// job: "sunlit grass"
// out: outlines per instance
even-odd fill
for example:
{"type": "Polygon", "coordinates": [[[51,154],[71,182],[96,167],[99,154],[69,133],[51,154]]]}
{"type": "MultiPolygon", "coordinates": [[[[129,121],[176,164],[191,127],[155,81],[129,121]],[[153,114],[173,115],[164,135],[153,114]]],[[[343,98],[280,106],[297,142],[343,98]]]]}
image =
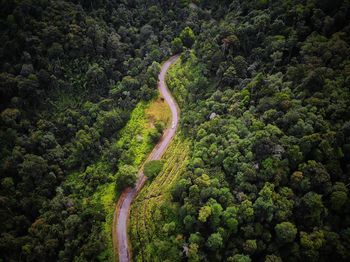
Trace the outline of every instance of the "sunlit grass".
{"type": "Polygon", "coordinates": [[[152,102],[146,110],[146,115],[148,119],[148,122],[153,126],[155,122],[160,121],[164,123],[165,124],[169,123],[171,116],[170,108],[162,98],[158,98],[152,102]]]}

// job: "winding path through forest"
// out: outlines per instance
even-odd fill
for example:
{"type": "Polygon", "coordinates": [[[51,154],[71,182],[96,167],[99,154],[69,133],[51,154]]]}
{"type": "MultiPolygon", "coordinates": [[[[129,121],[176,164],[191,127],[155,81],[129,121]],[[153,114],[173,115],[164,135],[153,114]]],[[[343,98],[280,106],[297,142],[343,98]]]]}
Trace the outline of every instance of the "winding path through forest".
{"type": "MultiPolygon", "coordinates": [[[[113,244],[116,255],[118,252],[119,260],[121,262],[126,262],[131,260],[131,252],[129,248],[129,242],[127,232],[128,227],[127,227],[130,214],[130,207],[133,200],[138,192],[142,187],[147,179],[143,172],[143,166],[139,171],[139,178],[134,188],[129,188],[123,191],[118,201],[114,215],[113,222],[113,244]]],[[[158,143],[154,148],[145,162],[152,160],[159,160],[174,136],[178,125],[179,117],[179,110],[177,105],[166,85],[165,78],[166,73],[171,64],[175,62],[178,56],[173,56],[162,65],[159,77],[158,88],[162,97],[163,97],[169,106],[172,114],[172,119],[170,127],[166,129],[162,137],[158,143]]]]}

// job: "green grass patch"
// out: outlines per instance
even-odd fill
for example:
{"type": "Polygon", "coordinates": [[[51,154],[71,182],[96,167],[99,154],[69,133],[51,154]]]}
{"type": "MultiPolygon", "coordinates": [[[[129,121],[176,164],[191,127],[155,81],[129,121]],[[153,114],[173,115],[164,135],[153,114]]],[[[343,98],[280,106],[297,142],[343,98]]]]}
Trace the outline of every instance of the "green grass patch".
{"type": "Polygon", "coordinates": [[[122,162],[135,166],[139,166],[144,158],[146,153],[152,149],[152,145],[148,139],[149,134],[151,129],[148,125],[147,119],[145,116],[145,110],[148,105],[141,101],[133,111],[131,115],[130,119],[125,127],[121,130],[120,134],[120,138],[117,142],[118,149],[119,147],[122,153],[121,158],[122,162]]]}
{"type": "Polygon", "coordinates": [[[148,108],[146,108],[146,115],[151,126],[154,126],[155,123],[159,121],[164,123],[165,125],[170,122],[171,114],[170,108],[162,98],[158,98],[152,102],[148,108]]]}
{"type": "Polygon", "coordinates": [[[156,99],[148,103],[143,102],[139,103],[132,113],[130,119],[125,127],[120,131],[120,138],[117,142],[117,147],[120,148],[121,154],[121,162],[138,167],[140,166],[145,158],[146,154],[155,146],[150,140],[150,135],[155,128],[154,125],[155,121],[161,121],[165,125],[169,122],[170,116],[170,111],[167,105],[159,99],[156,99]]]}

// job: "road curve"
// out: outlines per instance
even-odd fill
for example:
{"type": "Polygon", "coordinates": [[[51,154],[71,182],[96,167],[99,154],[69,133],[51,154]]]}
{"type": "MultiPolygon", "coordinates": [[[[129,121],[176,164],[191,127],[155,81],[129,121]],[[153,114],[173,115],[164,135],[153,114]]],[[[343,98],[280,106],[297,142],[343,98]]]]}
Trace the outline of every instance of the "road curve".
{"type": "MultiPolygon", "coordinates": [[[[113,228],[113,243],[115,252],[118,252],[119,262],[127,262],[131,260],[131,252],[130,252],[127,232],[128,221],[130,213],[130,207],[133,200],[138,192],[142,187],[147,179],[143,173],[143,166],[139,171],[139,178],[134,188],[130,189],[131,188],[126,189],[121,195],[118,201],[114,215],[113,228]]],[[[158,88],[161,95],[170,107],[172,118],[171,125],[165,131],[162,137],[150,154],[146,161],[155,160],[160,159],[174,136],[178,126],[179,116],[179,110],[175,101],[172,97],[165,83],[165,76],[168,69],[172,63],[174,63],[178,56],[173,56],[162,65],[158,80],[158,88]]]]}

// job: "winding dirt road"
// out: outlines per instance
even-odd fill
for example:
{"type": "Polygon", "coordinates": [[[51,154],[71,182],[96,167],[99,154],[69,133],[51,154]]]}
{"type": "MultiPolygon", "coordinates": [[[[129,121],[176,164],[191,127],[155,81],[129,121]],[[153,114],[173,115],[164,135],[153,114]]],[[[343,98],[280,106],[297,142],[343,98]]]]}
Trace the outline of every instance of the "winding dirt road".
{"type": "MultiPolygon", "coordinates": [[[[131,260],[131,253],[129,247],[128,234],[127,236],[128,223],[130,212],[130,207],[133,200],[138,192],[144,184],[147,178],[143,173],[143,166],[139,171],[139,178],[134,188],[128,188],[122,193],[118,201],[114,215],[113,224],[113,243],[116,254],[118,254],[120,262],[127,262],[131,260]]],[[[161,139],[152,151],[146,161],[155,160],[160,159],[174,136],[177,128],[178,127],[179,113],[178,107],[175,101],[172,97],[165,83],[165,76],[168,69],[172,63],[174,63],[178,56],[173,56],[163,64],[159,76],[158,88],[162,97],[163,97],[171,109],[172,119],[170,127],[166,129],[161,139]]]]}

